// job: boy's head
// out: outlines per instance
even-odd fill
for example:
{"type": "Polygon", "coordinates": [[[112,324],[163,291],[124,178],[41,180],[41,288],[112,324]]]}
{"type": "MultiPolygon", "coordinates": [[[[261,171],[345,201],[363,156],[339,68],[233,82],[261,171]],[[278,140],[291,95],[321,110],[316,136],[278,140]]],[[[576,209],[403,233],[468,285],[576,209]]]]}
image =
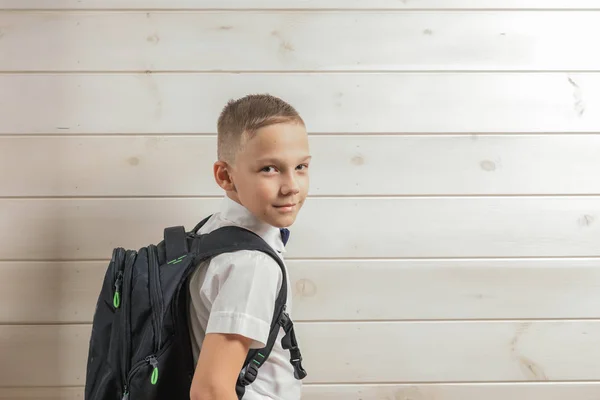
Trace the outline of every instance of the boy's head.
{"type": "Polygon", "coordinates": [[[271,225],[278,227],[290,226],[294,221],[306,198],[309,186],[309,177],[308,168],[311,158],[309,153],[308,138],[304,122],[295,109],[283,100],[269,95],[250,95],[227,103],[218,120],[218,160],[214,165],[215,179],[231,199],[243,205],[259,219],[271,225]]]}

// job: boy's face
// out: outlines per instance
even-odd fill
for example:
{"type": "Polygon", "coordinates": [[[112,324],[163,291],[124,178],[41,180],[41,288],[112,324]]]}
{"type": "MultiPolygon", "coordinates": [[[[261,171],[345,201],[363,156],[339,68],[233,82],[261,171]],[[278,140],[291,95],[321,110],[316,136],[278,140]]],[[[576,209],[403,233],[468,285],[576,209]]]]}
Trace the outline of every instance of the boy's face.
{"type": "Polygon", "coordinates": [[[261,220],[275,227],[286,227],[292,225],[299,211],[303,205],[309,189],[309,173],[308,168],[311,158],[309,153],[308,136],[304,126],[296,123],[282,123],[264,127],[258,130],[252,138],[244,138],[242,146],[235,159],[234,165],[228,168],[235,190],[228,192],[229,197],[243,205],[261,220]]]}

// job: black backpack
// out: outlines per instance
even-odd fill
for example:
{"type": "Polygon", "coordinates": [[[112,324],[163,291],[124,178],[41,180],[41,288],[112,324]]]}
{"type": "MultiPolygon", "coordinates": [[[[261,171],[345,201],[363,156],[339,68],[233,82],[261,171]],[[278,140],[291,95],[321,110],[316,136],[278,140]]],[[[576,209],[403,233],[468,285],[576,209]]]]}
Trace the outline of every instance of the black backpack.
{"type": "Polygon", "coordinates": [[[188,320],[188,280],[198,263],[219,254],[241,250],[258,250],[270,255],[280,266],[283,274],[282,285],[277,297],[267,345],[262,349],[250,349],[236,383],[237,399],[242,399],[246,387],[256,379],[260,367],[269,356],[280,329],[284,329],[283,348],[289,350],[296,380],[307,376],[301,364],[302,359],[294,331],[293,323],[285,311],[287,292],[287,279],[283,263],[273,250],[261,237],[246,229],[230,226],[220,228],[208,234],[198,235],[197,231],[209,218],[205,218],[190,233],[181,226],[164,229],[164,240],[157,245],[150,245],[137,251],[115,248],[106,272],[94,315],[88,355],[85,390],[85,400],[178,400],[189,399],[192,379],[195,372],[188,320]]]}

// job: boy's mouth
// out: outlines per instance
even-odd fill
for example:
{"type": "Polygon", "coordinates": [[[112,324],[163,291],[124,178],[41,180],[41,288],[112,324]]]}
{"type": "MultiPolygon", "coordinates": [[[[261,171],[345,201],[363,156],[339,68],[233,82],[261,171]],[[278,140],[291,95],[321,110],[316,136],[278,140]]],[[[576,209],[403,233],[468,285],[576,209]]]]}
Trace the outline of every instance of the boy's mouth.
{"type": "Polygon", "coordinates": [[[289,212],[293,210],[296,205],[295,203],[286,203],[288,204],[278,205],[273,206],[278,210],[282,212],[289,212]]]}

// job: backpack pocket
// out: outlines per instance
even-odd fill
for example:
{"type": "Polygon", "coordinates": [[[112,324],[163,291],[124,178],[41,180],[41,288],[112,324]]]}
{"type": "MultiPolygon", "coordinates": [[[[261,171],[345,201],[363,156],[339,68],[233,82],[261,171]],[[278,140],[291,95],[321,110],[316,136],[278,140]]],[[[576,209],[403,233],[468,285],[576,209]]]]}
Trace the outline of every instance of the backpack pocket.
{"type": "Polygon", "coordinates": [[[85,389],[85,398],[91,400],[108,398],[109,394],[118,392],[119,388],[121,369],[119,354],[120,350],[119,344],[120,326],[118,321],[120,309],[114,305],[116,301],[120,307],[120,286],[122,282],[122,275],[125,263],[125,250],[121,248],[115,248],[105,275],[94,313],[92,329],[90,336],[87,363],[85,389]],[[119,294],[116,294],[116,287],[119,287],[119,294]]]}
{"type": "Polygon", "coordinates": [[[172,336],[167,339],[165,344],[158,354],[151,354],[133,366],[128,376],[125,395],[122,399],[135,400],[139,400],[180,399],[189,398],[190,383],[187,379],[186,371],[180,367],[181,352],[180,339],[176,336],[172,336]]]}

